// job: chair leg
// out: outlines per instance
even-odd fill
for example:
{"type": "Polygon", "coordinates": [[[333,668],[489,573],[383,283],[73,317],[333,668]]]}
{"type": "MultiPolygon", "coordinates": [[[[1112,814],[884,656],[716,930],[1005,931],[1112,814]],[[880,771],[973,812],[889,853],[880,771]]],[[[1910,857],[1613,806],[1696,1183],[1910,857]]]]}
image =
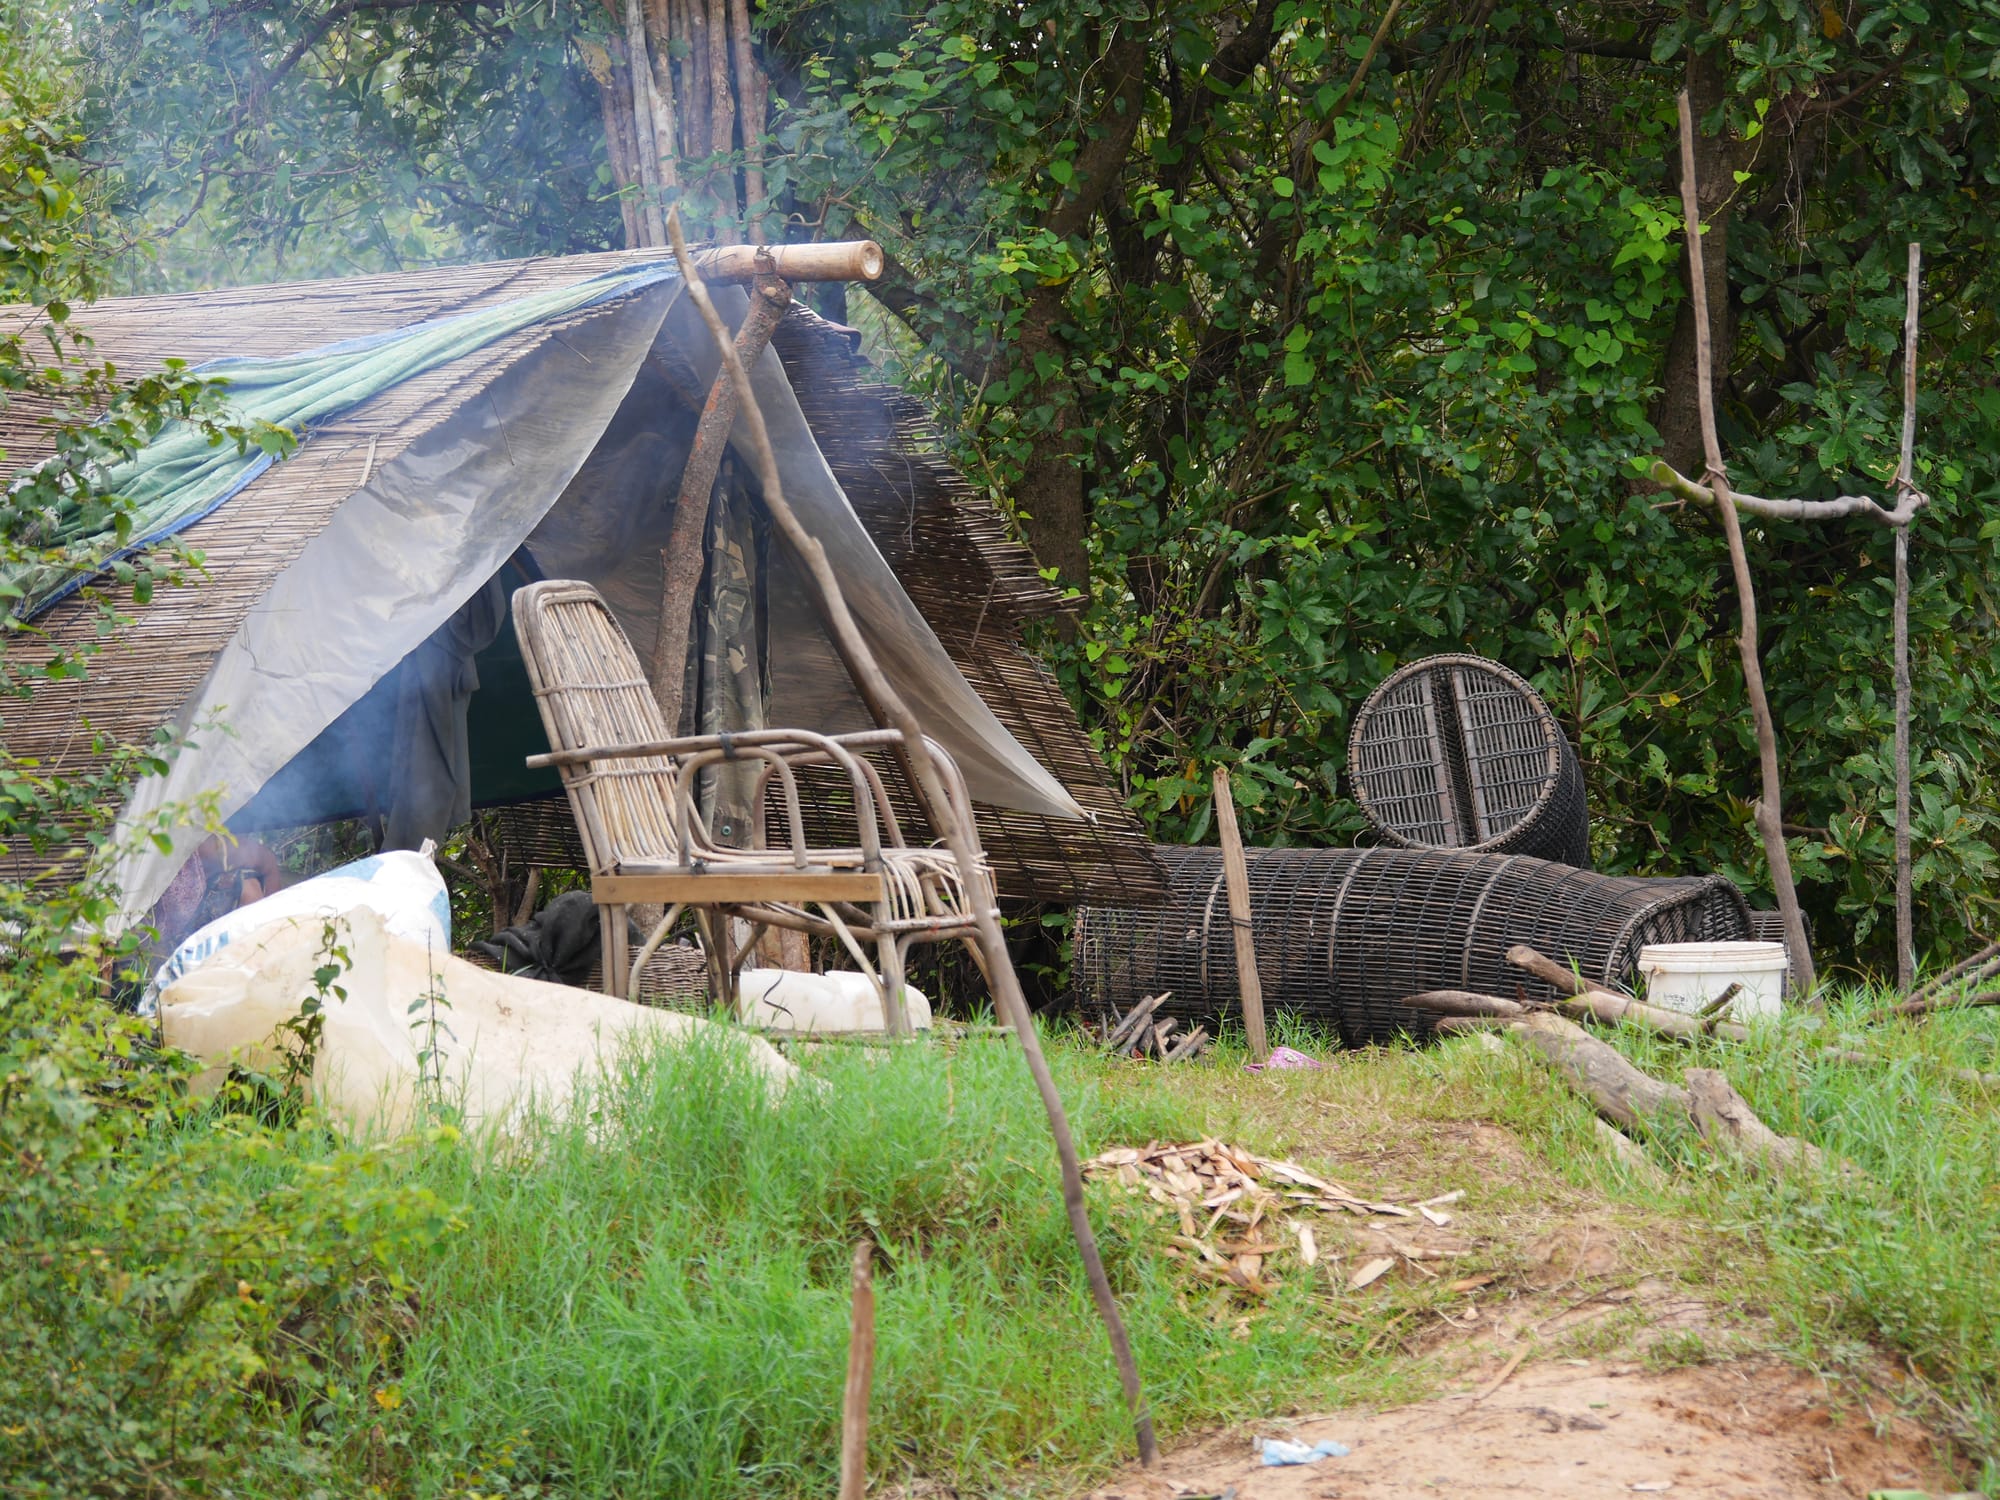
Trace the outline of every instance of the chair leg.
{"type": "Polygon", "coordinates": [[[629,999],[628,983],[629,951],[627,908],[623,905],[599,908],[601,924],[601,959],[603,965],[605,992],[615,998],[629,999]]]}
{"type": "Polygon", "coordinates": [[[712,1011],[720,1010],[734,1017],[734,975],[730,959],[729,926],[731,919],[726,910],[710,907],[697,911],[697,921],[706,962],[712,1011]]]}
{"type": "MultiPolygon", "coordinates": [[[[892,1037],[907,1038],[912,1034],[903,992],[904,986],[903,950],[894,932],[879,930],[877,943],[879,966],[878,988],[882,996],[887,1031],[892,1037]]],[[[878,916],[878,928],[885,930],[892,919],[885,903],[878,916]]]]}
{"type": "Polygon", "coordinates": [[[616,997],[618,993],[617,969],[612,960],[613,948],[612,934],[613,928],[612,907],[600,904],[596,908],[600,924],[600,946],[601,988],[606,995],[616,997]]]}

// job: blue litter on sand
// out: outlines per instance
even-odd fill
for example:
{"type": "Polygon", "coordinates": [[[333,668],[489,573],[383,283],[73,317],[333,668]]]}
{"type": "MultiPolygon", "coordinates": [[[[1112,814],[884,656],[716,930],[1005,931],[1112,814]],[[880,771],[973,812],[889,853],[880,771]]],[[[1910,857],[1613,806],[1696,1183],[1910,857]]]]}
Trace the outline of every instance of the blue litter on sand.
{"type": "Polygon", "coordinates": [[[1351,1450],[1343,1443],[1330,1439],[1311,1445],[1289,1440],[1274,1438],[1265,1438],[1260,1441],[1263,1466],[1285,1466],[1313,1464],[1330,1457],[1335,1458],[1348,1456],[1351,1450]]]}

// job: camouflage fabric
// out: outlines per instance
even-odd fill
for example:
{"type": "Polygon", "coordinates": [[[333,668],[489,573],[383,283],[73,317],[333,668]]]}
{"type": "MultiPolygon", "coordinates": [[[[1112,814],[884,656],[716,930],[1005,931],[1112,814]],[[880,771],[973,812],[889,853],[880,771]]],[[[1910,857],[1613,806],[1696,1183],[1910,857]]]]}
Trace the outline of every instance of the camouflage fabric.
{"type": "MultiPolygon", "coordinates": [[[[759,549],[752,501],[733,457],[724,460],[710,510],[705,583],[699,616],[699,691],[700,733],[707,734],[767,728],[759,600],[762,584],[759,549]]],[[[750,812],[761,762],[734,763],[703,779],[701,808],[717,841],[740,848],[751,843],[750,812]]]]}

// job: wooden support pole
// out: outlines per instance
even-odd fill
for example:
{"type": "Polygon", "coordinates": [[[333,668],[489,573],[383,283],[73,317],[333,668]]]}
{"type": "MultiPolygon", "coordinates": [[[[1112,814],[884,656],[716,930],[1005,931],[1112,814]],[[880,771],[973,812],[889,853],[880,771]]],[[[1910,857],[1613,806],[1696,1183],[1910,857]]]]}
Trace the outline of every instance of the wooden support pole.
{"type": "Polygon", "coordinates": [[[1261,1064],[1269,1059],[1270,1051],[1266,1030],[1261,982],[1256,960],[1246,861],[1238,828],[1228,769],[1219,765],[1213,772],[1214,807],[1221,840],[1229,914],[1232,929],[1243,1020],[1252,1061],[1261,1064]]]}
{"type": "Polygon", "coordinates": [[[864,1500],[867,1474],[867,1436],[875,1350],[874,1296],[872,1286],[873,1242],[864,1238],[854,1246],[851,1271],[852,1293],[849,1348],[843,1396],[838,1500],[864,1500]]]}
{"type": "Polygon", "coordinates": [[[1063,1201],[1094,1300],[1105,1326],[1133,1424],[1140,1458],[1146,1469],[1158,1466],[1157,1442],[1131,1345],[1090,1222],[1073,1134],[992,906],[984,897],[978,872],[986,868],[975,825],[960,819],[938,772],[919,720],[886,678],[849,611],[838,578],[821,544],[802,525],[787,501],[766,424],[732,340],[688,254],[677,212],[668,218],[669,237],[692,299],[711,333],[739,395],[739,413],[756,466],[766,508],[779,535],[805,568],[837,652],[864,696],[903,736],[907,765],[932,818],[964,877],[979,948],[1000,1016],[1013,1029],[1047,1115],[1060,1166],[1063,1201]]]}
{"type": "MultiPolygon", "coordinates": [[[[1909,577],[1908,573],[1909,521],[1895,527],[1894,554],[1893,649],[1894,656],[1896,813],[1895,844],[1895,924],[1898,989],[1908,990],[1915,978],[1910,820],[1911,786],[1910,753],[1911,684],[1908,631],[1909,577]]],[[[1916,242],[1907,246],[1906,301],[1903,382],[1903,412],[1900,459],[1896,480],[1899,501],[1915,491],[1913,466],[1916,413],[1916,382],[1921,246],[1916,242]]]]}
{"type": "Polygon", "coordinates": [[[1765,848],[1799,993],[1813,1004],[1817,983],[1782,826],[1782,791],[1775,723],[1765,690],[1758,644],[1757,605],[1740,521],[1729,487],[1719,444],[1712,388],[1713,356],[1703,267],[1694,147],[1695,129],[1689,97],[1684,89],[1678,99],[1682,177],[1681,184],[1696,338],[1698,402],[1709,486],[1715,495],[1731,558],[1741,613],[1739,652],[1759,750],[1761,791],[1753,812],[1765,848]]]}
{"type": "MultiPolygon", "coordinates": [[[[662,595],[649,679],[670,736],[679,733],[694,603],[706,558],[706,526],[714,487],[737,412],[736,392],[727,372],[719,369],[701,412],[685,467],[666,548],[662,552],[662,595]]],[[[790,286],[774,275],[764,275],[754,283],[747,312],[735,338],[735,347],[746,368],[757,361],[791,301],[790,286]]]]}

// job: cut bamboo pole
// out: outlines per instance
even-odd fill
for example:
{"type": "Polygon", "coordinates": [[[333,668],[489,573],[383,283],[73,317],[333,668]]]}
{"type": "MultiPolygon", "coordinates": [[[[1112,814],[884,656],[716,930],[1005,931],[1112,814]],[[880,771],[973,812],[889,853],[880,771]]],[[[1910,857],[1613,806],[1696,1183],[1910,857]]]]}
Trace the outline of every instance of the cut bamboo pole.
{"type": "Polygon", "coordinates": [[[850,1337],[842,1411],[839,1500],[864,1500],[867,1474],[867,1436],[875,1350],[874,1296],[872,1286],[873,1242],[864,1238],[854,1246],[851,1271],[852,1291],[850,1337]]]}
{"type": "Polygon", "coordinates": [[[1271,1055],[1266,1030],[1260,974],[1257,968],[1247,874],[1247,864],[1238,828],[1228,769],[1219,765],[1213,772],[1214,807],[1220,836],[1243,1019],[1252,1061],[1262,1065],[1271,1055]]]}
{"type": "Polygon", "coordinates": [[[693,260],[705,281],[738,283],[755,280],[761,272],[764,255],[771,257],[769,270],[786,281],[874,281],[883,276],[885,257],[877,241],[861,240],[764,246],[747,244],[710,247],[694,253],[693,260]]]}
{"type": "Polygon", "coordinates": [[[840,583],[821,544],[803,527],[785,497],[768,430],[733,341],[687,251],[678,212],[668,215],[669,238],[689,292],[737,388],[746,442],[753,455],[765,506],[778,532],[805,567],[837,652],[868,703],[905,737],[906,765],[966,880],[981,956],[1001,1018],[1013,1028],[1047,1115],[1059,1159],[1064,1204],[1092,1294],[1106,1329],[1133,1423],[1141,1464],[1150,1469],[1158,1464],[1157,1442],[1131,1345],[1097,1245],[1084,1196],[1081,1166],[1064,1108],[998,924],[997,911],[981,896],[976,872],[986,867],[975,826],[960,818],[939,776],[919,721],[882,672],[848,609],[840,583]]]}
{"type": "MultiPolygon", "coordinates": [[[[1911,685],[1908,632],[1909,577],[1908,572],[1909,524],[1907,520],[1895,527],[1893,627],[1895,714],[1896,823],[1895,836],[1895,903],[1898,989],[1908,990],[1915,979],[1910,820],[1911,783],[1910,760],[1911,685]]],[[[1913,455],[1916,414],[1916,367],[1921,259],[1921,244],[1908,244],[1903,382],[1903,415],[1899,466],[1896,481],[1899,501],[1914,493],[1913,455]]]]}
{"type": "Polygon", "coordinates": [[[1716,424],[1712,386],[1713,355],[1702,261],[1701,227],[1694,155],[1694,125],[1688,93],[1682,91],[1678,99],[1682,177],[1681,183],[1697,354],[1697,394],[1708,484],[1715,495],[1732,562],[1740,608],[1739,652],[1759,750],[1761,793],[1753,810],[1766,852],[1799,993],[1814,1004],[1816,980],[1784,836],[1782,821],[1782,788],[1775,724],[1764,686],[1758,642],[1757,606],[1741,524],[1728,484],[1716,424]]]}

